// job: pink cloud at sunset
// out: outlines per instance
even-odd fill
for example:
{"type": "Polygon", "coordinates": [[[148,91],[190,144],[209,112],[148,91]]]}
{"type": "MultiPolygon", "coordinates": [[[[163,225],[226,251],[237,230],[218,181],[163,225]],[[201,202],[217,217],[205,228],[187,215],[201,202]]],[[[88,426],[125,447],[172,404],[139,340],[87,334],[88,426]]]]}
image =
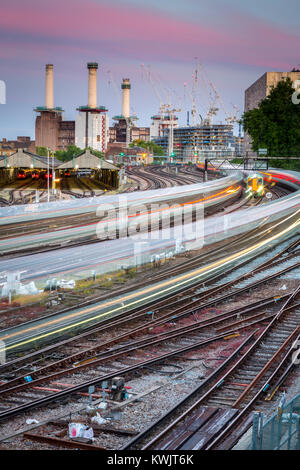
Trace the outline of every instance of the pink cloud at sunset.
{"type": "Polygon", "coordinates": [[[86,103],[86,63],[91,60],[99,62],[99,98],[114,116],[120,108],[120,99],[108,83],[108,71],[112,70],[118,87],[123,75],[132,78],[132,100],[142,125],[149,125],[149,117],[157,112],[159,103],[153,99],[152,87],[141,75],[140,63],[151,64],[152,70],[159,72],[164,83],[182,97],[184,82],[191,82],[196,57],[207,70],[210,78],[214,82],[227,103],[236,103],[243,110],[244,90],[263,73],[268,70],[289,70],[300,62],[298,48],[300,36],[296,28],[290,27],[294,15],[288,9],[282,22],[282,8],[276,10],[275,2],[268,15],[261,13],[250,0],[211,0],[205,3],[198,0],[109,0],[1,0],[0,13],[0,79],[7,81],[8,105],[2,119],[2,133],[12,133],[14,128],[23,129],[21,133],[33,135],[33,106],[43,103],[45,63],[53,63],[55,67],[55,102],[66,110],[68,117],[73,119],[77,106],[86,103]],[[30,117],[30,126],[24,128],[22,113],[30,117]]]}
{"type": "MultiPolygon", "coordinates": [[[[15,41],[23,49],[28,44],[41,41],[40,48],[44,46],[44,39],[50,43],[54,41],[58,52],[71,50],[79,42],[88,51],[92,53],[102,46],[101,54],[105,57],[121,53],[137,59],[147,58],[159,60],[172,60],[185,61],[196,55],[211,62],[250,64],[260,67],[263,63],[271,67],[283,67],[291,63],[295,57],[296,49],[290,46],[299,42],[299,36],[291,34],[263,21],[235,10],[230,16],[230,29],[226,21],[218,27],[206,26],[204,18],[199,17],[192,21],[183,20],[171,14],[159,13],[147,8],[117,5],[113,6],[105,2],[97,3],[91,0],[82,1],[78,0],[43,2],[31,0],[27,3],[14,0],[10,2],[4,1],[0,19],[0,27],[3,35],[6,31],[12,36],[16,34],[15,41]],[[18,4],[18,14],[16,15],[16,4],[18,4]]],[[[5,50],[3,49],[0,56],[5,57],[5,50]]]]}

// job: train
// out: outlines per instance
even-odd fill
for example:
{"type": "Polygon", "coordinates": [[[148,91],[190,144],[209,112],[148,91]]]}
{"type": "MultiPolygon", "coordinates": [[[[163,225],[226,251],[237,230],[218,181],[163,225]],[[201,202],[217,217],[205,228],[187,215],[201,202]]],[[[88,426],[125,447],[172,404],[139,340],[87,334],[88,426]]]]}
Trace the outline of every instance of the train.
{"type": "Polygon", "coordinates": [[[18,171],[17,175],[17,179],[24,179],[28,176],[25,171],[21,169],[21,170],[18,171]]]}
{"type": "Polygon", "coordinates": [[[259,197],[263,196],[265,188],[264,187],[264,180],[263,176],[258,174],[253,174],[255,175],[249,175],[246,179],[246,194],[250,196],[259,197]]]}
{"type": "Polygon", "coordinates": [[[265,182],[271,184],[276,184],[292,191],[298,191],[300,188],[300,176],[299,172],[288,170],[281,169],[275,170],[276,169],[271,169],[267,171],[261,171],[265,182]]]}
{"type": "Polygon", "coordinates": [[[35,180],[39,179],[39,172],[35,171],[33,171],[31,175],[32,179],[37,179],[35,180]]]}

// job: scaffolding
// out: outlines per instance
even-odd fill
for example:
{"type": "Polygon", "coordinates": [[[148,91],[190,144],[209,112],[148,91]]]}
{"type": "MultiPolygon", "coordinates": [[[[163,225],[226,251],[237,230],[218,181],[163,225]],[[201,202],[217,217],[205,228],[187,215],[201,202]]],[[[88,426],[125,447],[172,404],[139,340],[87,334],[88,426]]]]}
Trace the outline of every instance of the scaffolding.
{"type": "MultiPolygon", "coordinates": [[[[229,157],[235,155],[235,142],[233,132],[233,126],[229,124],[214,124],[191,127],[179,127],[173,129],[173,147],[175,156],[181,158],[188,158],[198,156],[200,159],[218,154],[229,157]]],[[[163,136],[154,139],[156,143],[162,147],[167,154],[168,151],[169,137],[169,130],[166,129],[163,136]]]]}

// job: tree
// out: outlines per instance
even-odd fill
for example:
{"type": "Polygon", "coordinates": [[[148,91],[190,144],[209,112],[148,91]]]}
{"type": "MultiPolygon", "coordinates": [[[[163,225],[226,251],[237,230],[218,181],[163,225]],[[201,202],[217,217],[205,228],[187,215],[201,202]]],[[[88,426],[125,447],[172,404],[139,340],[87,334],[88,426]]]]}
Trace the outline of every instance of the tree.
{"type": "Polygon", "coordinates": [[[96,150],[90,147],[89,147],[85,150],[89,149],[87,150],[90,150],[93,155],[99,158],[104,158],[104,156],[105,156],[103,152],[96,150]]]}
{"type": "Polygon", "coordinates": [[[273,87],[268,97],[261,101],[259,107],[244,113],[242,120],[245,131],[249,133],[252,139],[252,149],[257,152],[259,148],[267,148],[269,156],[289,158],[290,157],[300,156],[300,105],[295,105],[292,101],[292,96],[295,91],[291,80],[288,78],[279,82],[276,87],[273,87]]]}
{"type": "Polygon", "coordinates": [[[36,154],[40,156],[47,156],[48,152],[46,147],[36,147],[36,154]]]}
{"type": "Polygon", "coordinates": [[[78,147],[74,145],[71,145],[67,147],[67,150],[59,150],[55,152],[55,157],[59,160],[65,162],[70,160],[74,157],[78,156],[83,150],[78,147]]]}
{"type": "Polygon", "coordinates": [[[152,152],[154,156],[155,155],[164,155],[164,150],[161,146],[157,145],[154,141],[147,142],[141,139],[138,139],[129,144],[129,147],[132,147],[136,146],[144,148],[152,152]]]}
{"type": "Polygon", "coordinates": [[[65,162],[70,160],[74,157],[76,157],[85,150],[90,150],[92,154],[98,157],[99,158],[104,158],[104,153],[89,147],[88,148],[83,150],[78,147],[74,145],[69,145],[71,146],[68,146],[67,150],[60,150],[56,151],[55,156],[58,160],[65,162]]]}

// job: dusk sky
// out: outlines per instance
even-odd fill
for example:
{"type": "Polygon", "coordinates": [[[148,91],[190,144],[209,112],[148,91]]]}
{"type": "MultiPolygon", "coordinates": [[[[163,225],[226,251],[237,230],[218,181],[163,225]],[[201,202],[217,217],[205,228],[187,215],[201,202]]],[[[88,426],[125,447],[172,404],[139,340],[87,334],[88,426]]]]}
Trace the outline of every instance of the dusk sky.
{"type": "MultiPolygon", "coordinates": [[[[180,122],[186,124],[186,111],[192,107],[188,93],[184,93],[184,82],[191,89],[196,57],[222,97],[227,111],[231,112],[233,103],[243,112],[244,90],[266,71],[288,71],[300,64],[299,0],[209,0],[0,0],[0,80],[6,81],[7,93],[7,103],[0,106],[0,138],[14,139],[19,135],[29,135],[34,138],[34,106],[44,105],[44,69],[46,63],[54,63],[55,95],[55,105],[63,107],[66,119],[75,119],[76,107],[87,104],[87,61],[99,62],[98,83],[98,104],[108,107],[110,118],[121,111],[120,95],[113,84],[111,76],[119,91],[122,77],[130,77],[132,84],[131,104],[133,112],[139,117],[139,125],[150,125],[150,117],[158,112],[159,102],[140,65],[150,66],[164,102],[169,98],[174,106],[181,107],[180,122]]],[[[208,93],[200,77],[197,98],[200,113],[204,115],[208,104],[208,93]]],[[[215,122],[224,118],[223,110],[215,122]]]]}

